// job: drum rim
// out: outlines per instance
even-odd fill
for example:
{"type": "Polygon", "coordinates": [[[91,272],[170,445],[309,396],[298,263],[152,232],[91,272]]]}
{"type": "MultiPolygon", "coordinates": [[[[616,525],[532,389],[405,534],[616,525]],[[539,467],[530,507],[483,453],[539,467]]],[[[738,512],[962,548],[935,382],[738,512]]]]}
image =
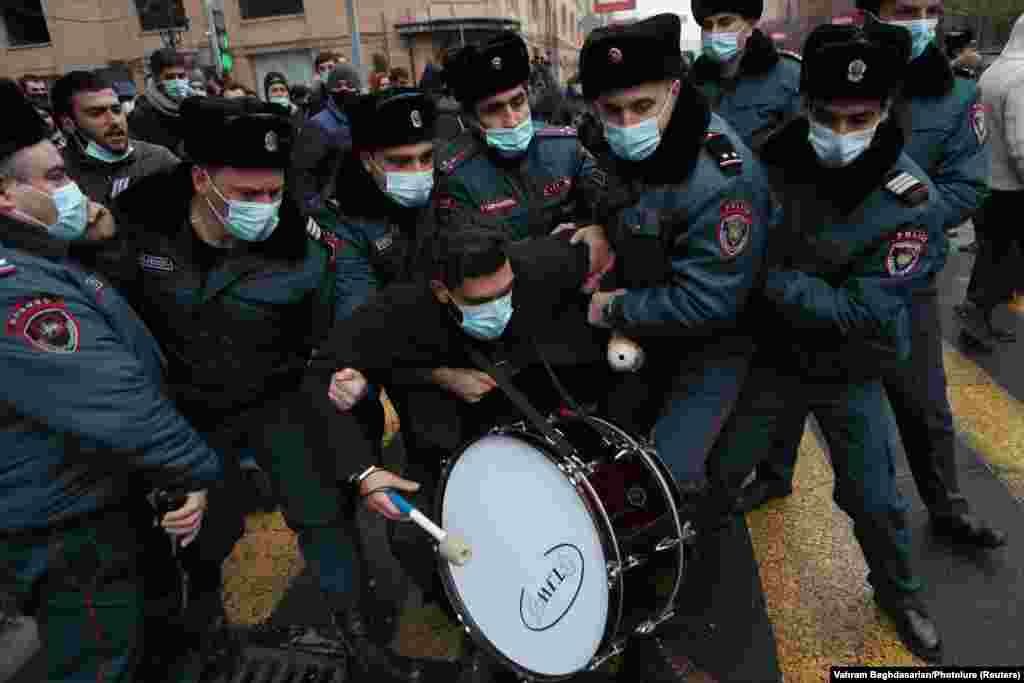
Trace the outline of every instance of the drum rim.
{"type": "MultiPolygon", "coordinates": [[[[464,629],[477,646],[482,648],[514,673],[531,681],[557,682],[567,680],[588,669],[590,662],[594,661],[609,644],[619,629],[622,617],[623,582],[621,572],[612,585],[609,581],[608,610],[604,631],[594,656],[587,665],[575,671],[560,675],[544,674],[522,666],[508,657],[487,637],[469,612],[458,593],[447,561],[437,553],[436,559],[443,587],[464,629]]],[[[497,427],[470,440],[461,446],[455,454],[444,463],[439,481],[434,513],[437,520],[443,520],[443,505],[451,471],[470,446],[489,436],[512,436],[519,437],[537,447],[552,464],[558,466],[563,459],[543,437],[526,429],[527,424],[520,422],[497,427]]],[[[603,505],[585,476],[577,482],[569,480],[596,526],[607,563],[613,561],[621,565],[622,558],[614,531],[603,505]],[[595,514],[595,501],[597,510],[601,514],[595,514]]],[[[603,569],[607,577],[607,566],[603,569]]]]}

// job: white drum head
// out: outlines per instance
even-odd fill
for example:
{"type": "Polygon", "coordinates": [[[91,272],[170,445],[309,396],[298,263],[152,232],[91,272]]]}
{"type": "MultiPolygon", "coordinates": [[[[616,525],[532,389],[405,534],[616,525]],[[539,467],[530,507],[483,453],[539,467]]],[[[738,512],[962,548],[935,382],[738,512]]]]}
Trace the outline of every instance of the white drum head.
{"type": "Polygon", "coordinates": [[[485,637],[507,658],[525,669],[541,675],[562,676],[581,671],[594,657],[602,640],[609,612],[606,560],[598,530],[572,483],[540,450],[525,441],[509,436],[489,435],[470,445],[451,469],[444,493],[442,524],[447,529],[464,537],[472,548],[473,558],[464,566],[449,565],[452,580],[467,613],[485,637]]]}

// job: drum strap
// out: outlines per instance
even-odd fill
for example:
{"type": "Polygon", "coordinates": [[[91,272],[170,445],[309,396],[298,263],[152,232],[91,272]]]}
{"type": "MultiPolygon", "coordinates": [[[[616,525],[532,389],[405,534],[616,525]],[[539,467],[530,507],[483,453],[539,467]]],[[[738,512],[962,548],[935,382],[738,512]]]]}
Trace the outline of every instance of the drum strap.
{"type": "Polygon", "coordinates": [[[526,417],[533,426],[539,430],[564,458],[571,460],[574,456],[573,449],[530,402],[522,392],[513,385],[505,373],[484,354],[476,348],[468,347],[470,358],[477,367],[491,376],[509,399],[526,417]]]}

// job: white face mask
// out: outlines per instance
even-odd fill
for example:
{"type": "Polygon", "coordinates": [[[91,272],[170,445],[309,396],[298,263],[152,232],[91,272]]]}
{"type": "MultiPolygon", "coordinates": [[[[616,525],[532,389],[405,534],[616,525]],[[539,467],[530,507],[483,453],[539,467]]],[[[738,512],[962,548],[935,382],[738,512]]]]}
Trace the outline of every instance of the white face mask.
{"type": "Polygon", "coordinates": [[[845,134],[838,134],[828,127],[809,119],[810,126],[808,134],[808,139],[823,166],[833,168],[847,166],[857,159],[870,147],[881,121],[868,129],[845,134]]]}
{"type": "Polygon", "coordinates": [[[401,206],[412,208],[418,208],[427,204],[434,185],[434,174],[432,170],[418,172],[385,172],[385,193],[401,206]]]}

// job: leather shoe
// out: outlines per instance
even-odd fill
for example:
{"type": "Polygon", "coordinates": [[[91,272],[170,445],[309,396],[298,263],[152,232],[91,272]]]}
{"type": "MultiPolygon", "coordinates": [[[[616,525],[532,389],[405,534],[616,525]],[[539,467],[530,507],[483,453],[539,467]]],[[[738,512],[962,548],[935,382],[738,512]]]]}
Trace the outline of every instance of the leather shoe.
{"type": "Polygon", "coordinates": [[[932,517],[931,522],[934,533],[947,538],[957,544],[968,545],[988,549],[997,548],[1006,544],[1007,536],[1005,532],[993,528],[984,522],[969,514],[932,517]]]}
{"type": "Polygon", "coordinates": [[[926,661],[934,663],[940,661],[942,656],[942,646],[941,639],[936,626],[922,606],[911,601],[896,601],[889,603],[880,597],[876,591],[875,598],[880,607],[893,621],[901,640],[909,651],[926,661]]]}
{"type": "Polygon", "coordinates": [[[365,620],[358,610],[351,608],[334,613],[334,622],[344,635],[349,650],[351,675],[353,680],[395,683],[409,682],[438,683],[448,683],[456,679],[458,674],[457,664],[452,661],[435,658],[414,658],[401,656],[387,648],[372,641],[365,620]]]}
{"type": "Polygon", "coordinates": [[[663,638],[655,636],[639,638],[631,642],[626,652],[624,670],[619,674],[619,679],[625,681],[642,681],[646,683],[717,683],[716,679],[709,673],[700,669],[690,657],[672,651],[663,638]]]}
{"type": "Polygon", "coordinates": [[[736,511],[744,514],[760,507],[770,500],[787,497],[792,494],[792,487],[783,481],[755,479],[752,483],[744,488],[735,506],[736,511]]]}

